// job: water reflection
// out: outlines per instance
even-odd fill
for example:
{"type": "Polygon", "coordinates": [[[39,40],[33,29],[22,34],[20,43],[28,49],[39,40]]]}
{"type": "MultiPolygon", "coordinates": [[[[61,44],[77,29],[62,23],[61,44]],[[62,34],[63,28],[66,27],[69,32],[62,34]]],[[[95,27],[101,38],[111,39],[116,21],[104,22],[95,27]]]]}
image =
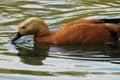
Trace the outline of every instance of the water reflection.
{"type": "MultiPolygon", "coordinates": [[[[120,0],[0,0],[0,20],[1,18],[0,25],[0,69],[0,79],[4,77],[4,79],[8,79],[23,80],[21,79],[30,80],[36,79],[37,76],[40,76],[38,79],[45,80],[55,80],[59,79],[66,80],[66,79],[77,80],[81,79],[80,74],[86,72],[87,70],[87,74],[84,74],[88,77],[83,77],[83,79],[88,80],[93,79],[97,80],[98,78],[99,77],[106,80],[118,80],[119,76],[119,72],[117,76],[113,74],[107,76],[98,74],[98,77],[94,71],[101,72],[109,73],[109,71],[115,73],[120,71],[120,66],[119,68],[120,60],[120,47],[118,44],[118,48],[114,47],[115,46],[110,47],[106,45],[81,45],[83,46],[77,45],[44,45],[38,44],[31,47],[30,45],[26,43],[20,44],[22,46],[16,46],[15,48],[11,45],[9,41],[16,33],[18,24],[24,20],[31,17],[40,17],[45,20],[45,21],[48,25],[51,31],[53,31],[57,29],[61,26],[67,23],[78,19],[85,18],[118,18],[120,15],[120,0]],[[52,72],[55,71],[59,73],[54,73],[54,75],[59,75],[59,77],[57,76],[52,77],[47,77],[47,75],[51,75],[52,72]],[[43,72],[47,70],[49,72],[45,73],[43,72]],[[26,78],[23,77],[27,74],[26,78]],[[76,79],[74,75],[78,75],[76,77],[76,79]],[[44,78],[42,77],[41,76],[44,76],[44,78]],[[18,56],[15,55],[17,54],[18,56]],[[86,67],[83,66],[88,66],[86,67]],[[40,71],[38,72],[35,71],[40,71]],[[63,71],[61,72],[58,71],[63,71]],[[20,73],[20,78],[19,76],[20,73]]],[[[31,39],[27,38],[23,38],[22,40],[29,39],[31,42],[31,39]]]]}
{"type": "Polygon", "coordinates": [[[19,47],[21,46],[18,47],[19,51],[19,53],[17,54],[20,58],[20,61],[26,64],[35,65],[43,65],[43,62],[42,61],[46,59],[47,56],[48,58],[48,54],[49,46],[42,46],[42,45],[39,47],[35,46],[34,48],[28,48],[23,46],[19,47]]]}
{"type": "Polygon", "coordinates": [[[49,56],[49,57],[64,58],[68,59],[81,60],[86,60],[91,61],[89,60],[96,61],[108,61],[110,62],[119,64],[120,63],[119,60],[120,55],[119,53],[120,51],[119,48],[118,44],[117,47],[109,46],[104,44],[98,45],[56,45],[40,44],[38,43],[33,45],[35,46],[32,48],[27,47],[18,45],[18,49],[19,51],[18,56],[20,57],[20,61],[26,64],[33,65],[42,65],[44,64],[43,61],[44,60],[49,56]]]}

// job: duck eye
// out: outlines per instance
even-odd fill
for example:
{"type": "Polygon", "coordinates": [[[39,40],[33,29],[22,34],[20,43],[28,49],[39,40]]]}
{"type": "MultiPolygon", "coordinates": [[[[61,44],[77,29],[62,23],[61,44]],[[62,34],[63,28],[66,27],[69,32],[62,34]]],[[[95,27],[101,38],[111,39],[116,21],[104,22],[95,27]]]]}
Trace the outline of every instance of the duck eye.
{"type": "Polygon", "coordinates": [[[27,27],[23,26],[22,29],[25,29],[27,27]]]}

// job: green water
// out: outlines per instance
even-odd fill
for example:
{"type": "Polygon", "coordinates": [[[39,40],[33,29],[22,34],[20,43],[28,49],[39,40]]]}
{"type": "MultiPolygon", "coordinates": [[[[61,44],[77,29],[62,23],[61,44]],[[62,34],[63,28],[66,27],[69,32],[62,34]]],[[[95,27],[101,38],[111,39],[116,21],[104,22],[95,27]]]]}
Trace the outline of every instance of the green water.
{"type": "Polygon", "coordinates": [[[57,29],[61,26],[67,23],[78,19],[85,18],[91,19],[95,18],[119,18],[120,16],[120,1],[118,0],[0,0],[0,64],[0,80],[67,80],[65,79],[74,80],[120,80],[120,42],[116,43],[118,44],[118,48],[112,47],[109,46],[104,44],[98,45],[48,45],[34,44],[33,39],[32,41],[32,36],[27,36],[23,37],[19,40],[18,40],[16,45],[11,44],[10,41],[15,35],[17,33],[17,29],[20,22],[27,18],[34,17],[41,17],[48,25],[51,31],[55,31],[57,29]]]}

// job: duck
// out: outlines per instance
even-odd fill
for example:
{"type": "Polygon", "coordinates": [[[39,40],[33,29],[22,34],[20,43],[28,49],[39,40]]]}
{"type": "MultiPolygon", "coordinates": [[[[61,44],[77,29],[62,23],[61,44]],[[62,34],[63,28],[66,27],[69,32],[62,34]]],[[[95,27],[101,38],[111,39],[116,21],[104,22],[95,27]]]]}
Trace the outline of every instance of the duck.
{"type": "Polygon", "coordinates": [[[29,18],[20,23],[18,27],[18,31],[17,35],[10,41],[13,43],[17,40],[23,36],[28,35],[34,35],[33,38],[35,39],[33,39],[35,43],[52,44],[78,44],[82,45],[87,44],[97,44],[112,43],[118,41],[120,36],[120,19],[83,19],[77,20],[70,22],[69,23],[64,25],[55,31],[51,32],[48,26],[44,21],[43,19],[36,17],[33,17],[29,18]]]}

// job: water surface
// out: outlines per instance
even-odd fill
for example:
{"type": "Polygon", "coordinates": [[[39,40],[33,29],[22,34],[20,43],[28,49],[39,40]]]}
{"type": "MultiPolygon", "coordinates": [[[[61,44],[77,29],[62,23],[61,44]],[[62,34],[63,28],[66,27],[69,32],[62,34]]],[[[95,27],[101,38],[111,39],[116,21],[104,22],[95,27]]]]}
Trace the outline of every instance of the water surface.
{"type": "Polygon", "coordinates": [[[67,80],[65,79],[74,80],[107,80],[120,80],[120,46],[118,41],[117,43],[117,47],[109,46],[104,44],[96,45],[48,45],[34,44],[33,39],[32,41],[32,36],[26,36],[17,41],[16,45],[11,44],[10,41],[15,35],[17,32],[17,30],[19,23],[28,18],[33,17],[39,17],[43,19],[48,25],[51,31],[55,31],[57,29],[61,26],[69,22],[79,19],[86,18],[90,19],[103,18],[119,18],[120,16],[120,1],[118,0],[64,0],[25,0],[27,1],[21,0],[0,0],[0,64],[0,80],[67,80]]]}

